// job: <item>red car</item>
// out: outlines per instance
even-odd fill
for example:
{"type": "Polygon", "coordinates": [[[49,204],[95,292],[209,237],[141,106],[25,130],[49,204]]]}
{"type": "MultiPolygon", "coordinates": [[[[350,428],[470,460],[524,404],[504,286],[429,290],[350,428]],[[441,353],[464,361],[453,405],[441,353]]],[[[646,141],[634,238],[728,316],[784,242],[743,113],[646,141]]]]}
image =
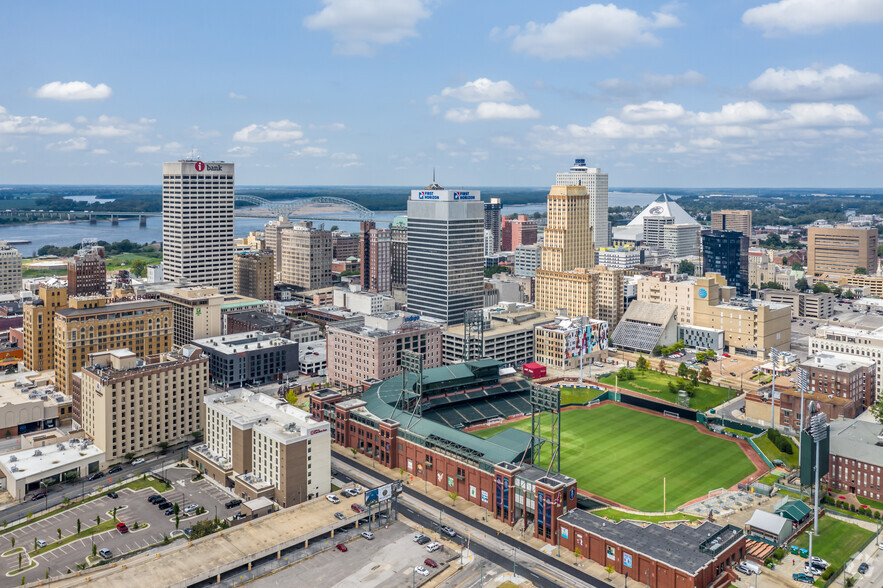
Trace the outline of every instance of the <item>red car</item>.
{"type": "Polygon", "coordinates": [[[438,567],[438,563],[433,560],[434,559],[428,558],[424,560],[424,564],[429,567],[434,568],[438,567]]]}
{"type": "Polygon", "coordinates": [[[118,530],[122,533],[127,533],[128,531],[127,525],[125,523],[119,522],[116,526],[118,530]]]}
{"type": "Polygon", "coordinates": [[[342,552],[347,552],[348,550],[348,548],[343,544],[337,544],[335,548],[342,552]]]}
{"type": "Polygon", "coordinates": [[[362,506],[358,504],[354,503],[351,506],[351,508],[354,512],[359,513],[364,512],[366,509],[362,506]]]}

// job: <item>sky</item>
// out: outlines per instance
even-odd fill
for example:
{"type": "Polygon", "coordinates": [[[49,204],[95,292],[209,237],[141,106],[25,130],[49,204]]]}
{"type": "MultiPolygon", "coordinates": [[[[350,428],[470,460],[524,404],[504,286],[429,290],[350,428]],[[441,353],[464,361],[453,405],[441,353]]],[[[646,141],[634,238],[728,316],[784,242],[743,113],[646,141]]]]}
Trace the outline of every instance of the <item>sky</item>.
{"type": "Polygon", "coordinates": [[[162,164],[196,153],[200,159],[234,161],[239,185],[374,185],[419,187],[430,183],[433,167],[443,186],[547,186],[579,156],[608,173],[613,187],[882,187],[879,173],[883,152],[883,59],[878,45],[883,29],[883,0],[697,0],[666,3],[618,0],[608,4],[546,0],[300,0],[296,2],[7,2],[0,18],[0,184],[160,184],[162,164]]]}

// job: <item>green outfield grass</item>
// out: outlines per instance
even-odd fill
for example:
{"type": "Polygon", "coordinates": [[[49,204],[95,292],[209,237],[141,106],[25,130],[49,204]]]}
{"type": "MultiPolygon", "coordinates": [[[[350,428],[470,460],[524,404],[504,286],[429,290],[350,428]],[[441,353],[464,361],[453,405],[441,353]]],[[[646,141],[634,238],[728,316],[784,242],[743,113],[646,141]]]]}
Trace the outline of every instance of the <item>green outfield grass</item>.
{"type": "Polygon", "coordinates": [[[590,388],[565,387],[560,387],[561,395],[561,404],[562,406],[570,404],[585,404],[603,394],[607,391],[603,390],[599,390],[590,388]]]}
{"type": "MultiPolygon", "coordinates": [[[[700,433],[693,425],[656,416],[617,405],[605,405],[594,409],[566,411],[561,414],[561,472],[577,479],[580,488],[635,509],[645,511],[661,511],[663,507],[663,478],[666,478],[666,508],[670,510],[713,489],[732,486],[756,470],[736,442],[700,433]]],[[[486,438],[511,426],[530,431],[530,418],[521,421],[479,431],[474,434],[486,438]]],[[[542,425],[549,426],[550,419],[546,414],[542,425]]]]}
{"type": "MultiPolygon", "coordinates": [[[[672,403],[677,403],[677,396],[669,391],[668,386],[669,381],[677,381],[678,378],[650,370],[640,371],[634,369],[635,379],[627,381],[620,378],[618,382],[618,387],[653,396],[672,403]]],[[[728,388],[701,383],[696,388],[696,395],[690,399],[690,408],[700,411],[704,411],[719,405],[728,399],[728,388]]],[[[614,375],[607,375],[598,380],[603,383],[609,385],[616,385],[616,379],[614,375]]]]}
{"type": "Polygon", "coordinates": [[[798,448],[790,438],[788,440],[792,447],[792,453],[788,454],[781,452],[768,438],[766,433],[753,440],[757,446],[770,461],[778,459],[784,462],[788,468],[794,468],[798,466],[799,456],[798,448]]]}
{"type": "Polygon", "coordinates": [[[592,511],[592,514],[615,521],[626,520],[634,520],[658,523],[674,521],[695,521],[700,519],[700,517],[681,513],[670,514],[666,515],[648,515],[636,514],[611,508],[605,508],[592,511]]]}

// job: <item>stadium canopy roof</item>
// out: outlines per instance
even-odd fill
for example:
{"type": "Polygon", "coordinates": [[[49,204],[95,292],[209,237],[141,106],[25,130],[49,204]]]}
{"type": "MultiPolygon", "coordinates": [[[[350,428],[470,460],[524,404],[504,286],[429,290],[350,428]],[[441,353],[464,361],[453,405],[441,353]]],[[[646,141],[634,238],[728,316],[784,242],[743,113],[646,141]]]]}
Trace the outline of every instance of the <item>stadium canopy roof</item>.
{"type": "Polygon", "coordinates": [[[801,522],[810,514],[812,509],[804,503],[798,500],[789,500],[784,504],[775,508],[775,513],[794,522],[801,522]]]}

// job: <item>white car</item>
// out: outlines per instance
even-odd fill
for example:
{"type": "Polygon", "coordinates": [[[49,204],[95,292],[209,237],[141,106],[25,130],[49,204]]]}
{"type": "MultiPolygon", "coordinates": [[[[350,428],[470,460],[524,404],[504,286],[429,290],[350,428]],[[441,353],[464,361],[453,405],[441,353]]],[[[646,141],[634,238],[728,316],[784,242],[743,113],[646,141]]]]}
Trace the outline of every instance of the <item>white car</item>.
{"type": "Polygon", "coordinates": [[[419,574],[424,576],[428,576],[429,572],[425,567],[421,566],[416,566],[414,569],[415,572],[419,574]]]}
{"type": "Polygon", "coordinates": [[[136,466],[141,464],[145,462],[145,459],[143,458],[137,458],[131,462],[131,465],[136,466]]]}
{"type": "Polygon", "coordinates": [[[188,514],[197,510],[200,507],[196,504],[190,504],[184,508],[184,514],[188,514]]]}
{"type": "Polygon", "coordinates": [[[340,499],[336,496],[332,494],[328,494],[325,498],[330,502],[334,504],[338,504],[340,503],[340,499]]]}
{"type": "Polygon", "coordinates": [[[432,542],[426,546],[427,551],[431,553],[442,548],[443,547],[441,543],[436,542],[432,542]]]}
{"type": "Polygon", "coordinates": [[[39,540],[39,538],[36,542],[37,547],[40,548],[45,547],[47,546],[47,542],[43,540],[39,540]]]}

